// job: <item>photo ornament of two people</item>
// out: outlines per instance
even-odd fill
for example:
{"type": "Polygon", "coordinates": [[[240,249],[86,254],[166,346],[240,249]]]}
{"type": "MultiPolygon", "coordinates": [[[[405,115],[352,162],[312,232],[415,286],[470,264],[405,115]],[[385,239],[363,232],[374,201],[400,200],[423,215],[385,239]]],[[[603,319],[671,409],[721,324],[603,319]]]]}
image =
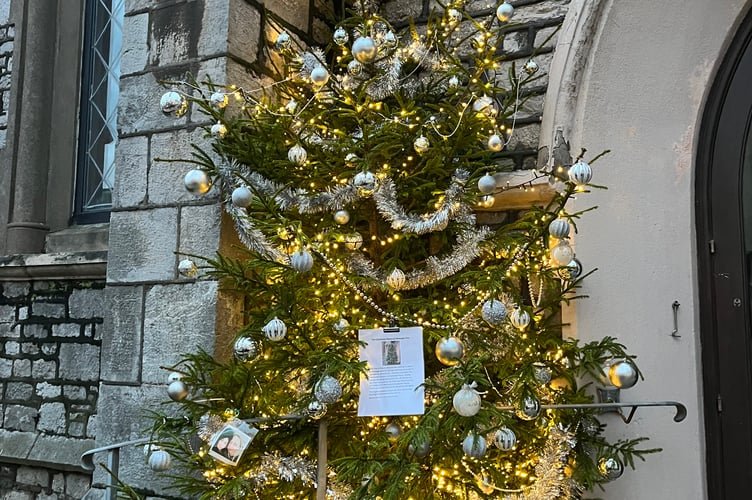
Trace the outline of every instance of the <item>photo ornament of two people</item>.
{"type": "Polygon", "coordinates": [[[252,440],[255,435],[251,436],[237,427],[229,424],[214,435],[210,443],[210,448],[209,455],[219,461],[229,465],[236,465],[239,461],[243,453],[252,440]]]}

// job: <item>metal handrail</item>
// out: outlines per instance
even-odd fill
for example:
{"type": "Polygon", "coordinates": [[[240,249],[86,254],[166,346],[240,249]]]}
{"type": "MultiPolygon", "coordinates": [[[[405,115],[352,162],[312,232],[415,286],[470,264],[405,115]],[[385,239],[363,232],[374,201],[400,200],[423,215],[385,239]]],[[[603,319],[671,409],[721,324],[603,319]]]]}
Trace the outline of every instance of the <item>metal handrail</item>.
{"type": "Polygon", "coordinates": [[[107,458],[106,465],[109,470],[107,481],[105,484],[105,500],[117,500],[117,488],[116,479],[119,472],[120,450],[127,446],[143,444],[150,442],[150,438],[142,438],[118,443],[89,450],[81,455],[81,462],[84,468],[88,470],[94,470],[94,455],[103,452],[107,452],[107,458]]]}

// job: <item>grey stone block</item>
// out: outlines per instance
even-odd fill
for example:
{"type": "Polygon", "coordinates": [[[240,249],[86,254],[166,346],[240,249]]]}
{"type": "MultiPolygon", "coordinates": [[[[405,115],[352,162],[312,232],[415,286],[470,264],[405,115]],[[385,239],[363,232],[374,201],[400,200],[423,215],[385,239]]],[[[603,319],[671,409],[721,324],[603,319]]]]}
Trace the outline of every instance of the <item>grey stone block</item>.
{"type": "Polygon", "coordinates": [[[18,308],[18,320],[26,320],[28,317],[28,307],[24,306],[18,308]]]}
{"type": "Polygon", "coordinates": [[[16,310],[15,306],[7,305],[2,305],[0,308],[0,322],[7,323],[11,324],[15,322],[16,310]]]}
{"type": "Polygon", "coordinates": [[[33,386],[30,384],[22,382],[8,382],[6,385],[5,395],[6,399],[11,400],[28,400],[32,396],[33,392],[33,386]]]}
{"type": "Polygon", "coordinates": [[[34,360],[32,363],[32,377],[39,379],[51,379],[56,377],[57,366],[57,362],[53,360],[34,360]]]}
{"type": "Polygon", "coordinates": [[[65,385],[63,389],[63,393],[66,398],[70,400],[75,400],[82,401],[86,400],[87,394],[86,388],[81,386],[71,385],[65,385]]]}
{"type": "Polygon", "coordinates": [[[34,302],[32,305],[32,316],[39,316],[49,318],[61,318],[65,317],[65,304],[60,303],[42,302],[34,302]]]}
{"type": "Polygon", "coordinates": [[[7,341],[9,342],[5,342],[4,349],[5,354],[10,356],[19,354],[20,352],[20,344],[19,342],[11,341],[7,341]]]}
{"type": "MultiPolygon", "coordinates": [[[[141,75],[126,76],[120,79],[120,94],[117,115],[118,127],[122,135],[133,135],[149,131],[174,127],[183,125],[188,121],[186,116],[179,118],[164,115],[159,106],[160,98],[167,90],[157,82],[155,75],[148,73],[141,75]]],[[[161,74],[160,78],[168,79],[174,76],[176,80],[181,80],[184,74],[172,75],[161,74]]]]}
{"type": "Polygon", "coordinates": [[[6,405],[5,410],[4,428],[8,430],[24,431],[28,431],[32,432],[36,430],[35,419],[38,413],[36,409],[31,407],[18,405],[6,405]]]}
{"type": "MultiPolygon", "coordinates": [[[[310,2],[301,2],[297,0],[278,0],[265,6],[293,25],[304,31],[307,30],[309,17],[311,14],[309,11],[310,2]]],[[[419,2],[400,2],[403,3],[416,3],[420,6],[419,2]]]]}
{"type": "Polygon", "coordinates": [[[85,424],[82,422],[77,422],[73,421],[68,423],[67,434],[74,437],[85,437],[85,424]]]}
{"type": "Polygon", "coordinates": [[[33,343],[27,342],[21,344],[21,350],[23,354],[33,355],[37,354],[41,351],[40,350],[39,346],[33,343]]]}
{"type": "Polygon", "coordinates": [[[93,440],[87,439],[76,439],[62,436],[43,434],[38,434],[33,446],[29,452],[27,458],[32,461],[45,464],[55,464],[60,468],[67,469],[74,468],[79,469],[81,466],[80,458],[83,453],[95,447],[93,440]]]}
{"type": "Polygon", "coordinates": [[[221,208],[219,204],[196,206],[185,206],[181,208],[180,217],[180,238],[178,251],[183,254],[190,254],[213,258],[218,250],[221,213],[221,208]]]}
{"type": "Polygon", "coordinates": [[[87,344],[73,344],[67,343],[60,346],[59,361],[59,377],[65,380],[99,381],[99,372],[100,350],[99,346],[87,344]]]}
{"type": "Polygon", "coordinates": [[[10,377],[12,372],[12,367],[13,361],[9,359],[0,358],[0,379],[6,379],[10,377]]]}
{"type": "Polygon", "coordinates": [[[205,131],[199,127],[191,131],[183,130],[154,134],[151,139],[151,154],[152,158],[148,178],[148,193],[149,202],[155,204],[170,204],[183,201],[192,201],[202,197],[191,193],[185,189],[184,178],[187,172],[198,167],[192,164],[180,162],[162,162],[158,159],[190,159],[194,151],[191,145],[195,144],[206,151],[210,151],[210,143],[205,137],[205,131]]]}
{"type": "Polygon", "coordinates": [[[91,476],[84,474],[68,473],[66,476],[66,482],[65,493],[72,498],[83,498],[90,486],[91,482],[91,476]]]}
{"type": "Polygon", "coordinates": [[[48,488],[50,479],[48,471],[44,469],[22,466],[18,468],[16,476],[16,481],[21,484],[26,485],[41,486],[39,487],[48,488]]]}
{"type": "Polygon", "coordinates": [[[108,281],[121,283],[172,279],[174,275],[175,255],[177,240],[177,208],[162,208],[150,210],[129,212],[115,212],[111,214],[111,232],[108,271],[108,281]]]}
{"type": "Polygon", "coordinates": [[[41,345],[41,350],[43,354],[50,356],[56,355],[58,352],[58,348],[59,344],[55,343],[45,343],[41,345]]]}
{"type": "Polygon", "coordinates": [[[44,403],[40,406],[39,413],[39,421],[36,428],[41,431],[45,431],[57,434],[63,434],[66,430],[66,411],[64,403],[44,403]]]}
{"type": "Polygon", "coordinates": [[[10,491],[2,495],[2,500],[35,500],[35,496],[33,492],[16,490],[14,491],[10,491]]]}
{"type": "Polygon", "coordinates": [[[73,290],[69,299],[69,314],[71,318],[84,319],[102,318],[105,312],[104,301],[104,289],[85,288],[87,289],[77,289],[73,290]]]}
{"type": "Polygon", "coordinates": [[[22,325],[22,335],[27,338],[38,338],[40,339],[48,337],[48,332],[49,326],[45,325],[32,323],[33,324],[26,324],[22,325]]]}
{"type": "Polygon", "coordinates": [[[97,415],[91,415],[88,419],[86,426],[86,438],[96,438],[97,434],[97,415]]]}
{"type": "Polygon", "coordinates": [[[116,174],[116,181],[113,196],[113,207],[117,208],[138,206],[146,202],[148,159],[148,139],[142,136],[120,138],[115,153],[116,174]]]}
{"type": "MultiPolygon", "coordinates": [[[[180,64],[188,60],[195,60],[198,55],[197,49],[199,36],[206,29],[201,25],[204,14],[204,2],[190,2],[188,3],[175,3],[151,12],[149,40],[150,51],[149,56],[149,64],[156,66],[166,66],[180,64]]],[[[225,2],[211,2],[212,8],[221,8],[225,2]]]]}
{"type": "Polygon", "coordinates": [[[53,385],[47,382],[41,382],[36,385],[36,394],[44,399],[52,399],[57,397],[61,395],[61,387],[58,385],[53,385]]]}
{"type": "Polygon", "coordinates": [[[123,21],[123,44],[121,56],[120,69],[122,75],[126,75],[130,73],[141,71],[146,67],[149,47],[147,46],[148,38],[149,15],[145,13],[137,15],[125,17],[123,21]]]}
{"type": "MultiPolygon", "coordinates": [[[[222,0],[211,3],[209,8],[205,8],[201,22],[202,28],[198,40],[198,55],[203,57],[221,54],[226,54],[228,50],[229,27],[232,22],[230,10],[234,0],[222,0]]],[[[249,42],[253,39],[258,37],[258,31],[256,31],[253,37],[249,37],[244,41],[249,42]]]]}
{"type": "Polygon", "coordinates": [[[8,298],[19,298],[24,297],[29,294],[30,290],[30,284],[27,282],[8,282],[2,285],[3,294],[2,295],[8,298]]]}
{"type": "Polygon", "coordinates": [[[180,355],[187,352],[195,352],[198,346],[209,352],[213,352],[214,342],[214,328],[216,313],[217,282],[206,281],[173,285],[155,286],[147,292],[145,312],[144,330],[142,380],[147,382],[164,384],[167,374],[160,366],[169,366],[179,361],[180,355]]]}
{"type": "Polygon", "coordinates": [[[68,338],[79,337],[81,334],[81,325],[74,323],[62,323],[58,324],[52,324],[52,337],[58,337],[68,338]]]}
{"type": "Polygon", "coordinates": [[[31,361],[27,359],[15,359],[13,364],[13,368],[12,375],[18,377],[31,377],[31,361]]]}
{"type": "Polygon", "coordinates": [[[138,382],[140,378],[142,326],[143,308],[143,286],[126,287],[114,286],[106,289],[105,299],[109,313],[105,318],[101,330],[103,330],[101,363],[102,361],[101,377],[103,381],[118,382],[138,382]]]}
{"type": "Polygon", "coordinates": [[[51,485],[51,489],[53,493],[64,493],[65,489],[65,475],[62,473],[55,473],[52,478],[51,485]]]}

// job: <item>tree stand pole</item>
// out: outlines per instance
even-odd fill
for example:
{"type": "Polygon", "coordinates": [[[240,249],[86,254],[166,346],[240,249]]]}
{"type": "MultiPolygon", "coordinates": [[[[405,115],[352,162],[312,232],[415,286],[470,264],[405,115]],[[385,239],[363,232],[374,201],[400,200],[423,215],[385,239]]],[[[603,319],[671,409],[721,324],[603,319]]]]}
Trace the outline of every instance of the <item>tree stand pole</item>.
{"type": "Polygon", "coordinates": [[[319,422],[318,439],[318,450],[317,473],[317,487],[316,500],[326,500],[327,482],[327,434],[328,428],[326,419],[322,418],[319,422]]]}

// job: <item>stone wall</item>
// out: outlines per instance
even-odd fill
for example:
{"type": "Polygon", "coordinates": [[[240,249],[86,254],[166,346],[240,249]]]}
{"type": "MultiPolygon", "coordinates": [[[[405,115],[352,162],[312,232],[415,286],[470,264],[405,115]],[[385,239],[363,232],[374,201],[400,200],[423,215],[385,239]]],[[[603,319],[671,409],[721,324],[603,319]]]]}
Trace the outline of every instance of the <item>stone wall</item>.
{"type": "Polygon", "coordinates": [[[0,2],[0,149],[4,148],[6,143],[6,135],[8,120],[8,110],[10,103],[10,98],[11,76],[15,31],[14,26],[10,21],[10,1],[0,2]]]}

